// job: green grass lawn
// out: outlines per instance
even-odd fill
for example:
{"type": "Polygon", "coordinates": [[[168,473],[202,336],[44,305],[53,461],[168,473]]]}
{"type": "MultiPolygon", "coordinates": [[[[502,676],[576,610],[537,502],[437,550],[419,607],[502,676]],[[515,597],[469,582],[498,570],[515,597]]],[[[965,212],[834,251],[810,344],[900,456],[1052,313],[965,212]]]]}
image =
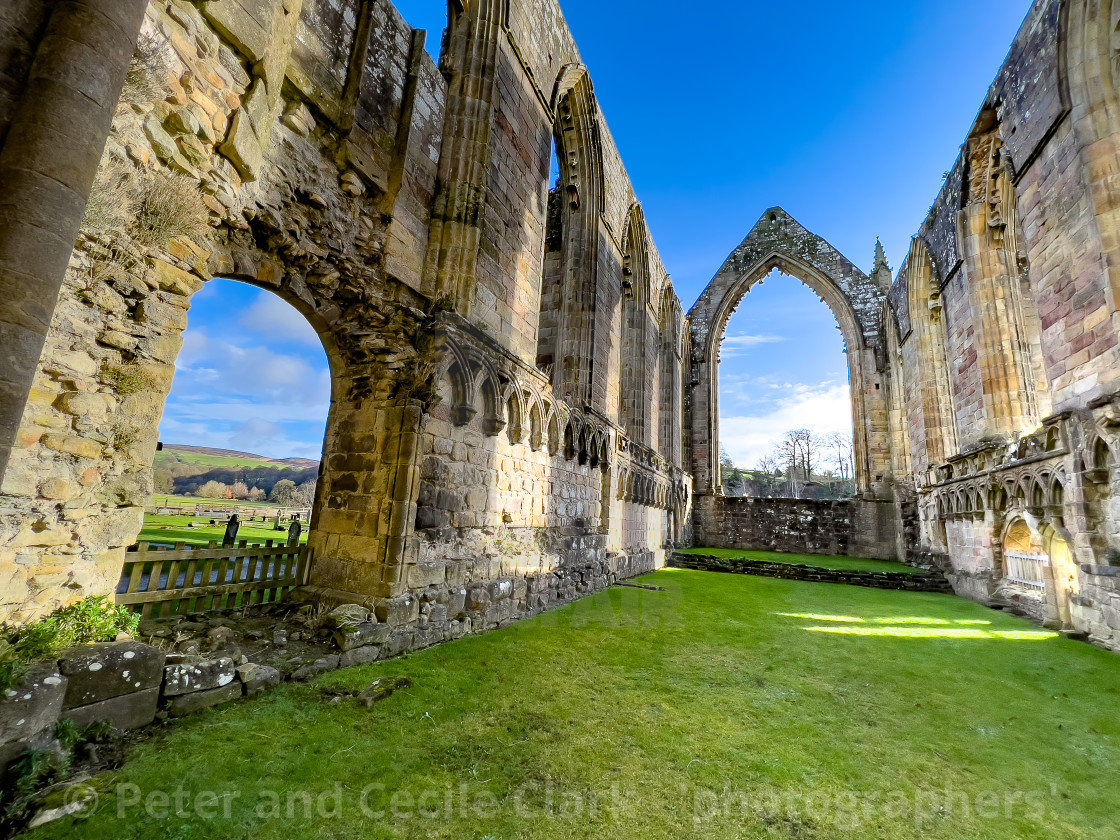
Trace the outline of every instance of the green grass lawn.
{"type": "MultiPolygon", "coordinates": [[[[143,528],[136,541],[146,541],[156,543],[168,543],[183,542],[188,545],[205,546],[211,541],[221,542],[225,533],[225,525],[209,526],[209,519],[202,517],[176,516],[163,516],[146,514],[143,528]],[[191,521],[203,524],[203,527],[187,528],[191,521]]],[[[239,530],[238,540],[247,540],[251,544],[262,544],[270,539],[279,544],[287,539],[287,527],[282,531],[275,531],[268,523],[257,523],[253,525],[243,522],[239,530]]],[[[300,543],[306,543],[309,531],[305,522],[300,543]]]]}
{"type": "Polygon", "coordinates": [[[842,571],[863,571],[920,574],[925,574],[922,570],[897,562],[858,558],[792,554],[734,549],[706,548],[689,548],[679,553],[712,556],[728,559],[738,559],[803,565],[842,571]]]}
{"type": "Polygon", "coordinates": [[[1120,761],[1120,658],[958,598],[667,569],[642,580],[667,588],[665,593],[620,587],[510,629],[441,646],[407,658],[328,674],[311,685],[287,684],[257,702],[212,709],[186,719],[135,750],[122,770],[96,778],[101,808],[84,822],[64,821],[29,834],[31,838],[135,839],[435,838],[445,840],[568,838],[798,838],[802,840],[943,838],[949,840],[1116,838],[1117,771],[1120,761]],[[380,677],[409,677],[414,685],[370,707],[350,699],[332,705],[328,692],[359,692],[380,677]]]}

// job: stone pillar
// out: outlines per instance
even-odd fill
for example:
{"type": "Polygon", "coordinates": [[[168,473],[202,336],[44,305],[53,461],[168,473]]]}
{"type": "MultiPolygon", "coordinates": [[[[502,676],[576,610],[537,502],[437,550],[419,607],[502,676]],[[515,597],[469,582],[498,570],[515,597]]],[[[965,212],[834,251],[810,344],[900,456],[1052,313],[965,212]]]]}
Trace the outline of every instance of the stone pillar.
{"type": "Polygon", "coordinates": [[[5,470],[109,131],[140,29],[147,0],[61,0],[53,10],[37,50],[22,99],[14,115],[0,157],[0,182],[5,186],[0,201],[0,476],[5,470]]]}

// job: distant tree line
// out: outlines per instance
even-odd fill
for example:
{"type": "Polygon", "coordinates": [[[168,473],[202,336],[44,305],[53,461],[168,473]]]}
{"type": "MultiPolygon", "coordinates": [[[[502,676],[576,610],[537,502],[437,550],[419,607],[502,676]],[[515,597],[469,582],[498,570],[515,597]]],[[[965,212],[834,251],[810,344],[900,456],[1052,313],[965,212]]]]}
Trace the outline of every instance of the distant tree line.
{"type": "Polygon", "coordinates": [[[788,431],[770,453],[761,458],[754,470],[739,468],[726,451],[721,449],[721,469],[724,495],[735,497],[749,496],[758,497],[815,499],[843,499],[855,495],[853,445],[852,436],[838,433],[823,436],[806,429],[788,431]]]}
{"type": "Polygon", "coordinates": [[[215,468],[191,475],[175,475],[174,471],[157,468],[155,474],[156,491],[162,493],[218,499],[222,498],[259,501],[267,498],[286,506],[305,506],[302,502],[282,501],[273,498],[277,487],[281,485],[280,494],[287,499],[291,498],[289,485],[297,490],[309,484],[313,487],[318,476],[318,468],[297,469],[265,466],[247,469],[215,468]]]}

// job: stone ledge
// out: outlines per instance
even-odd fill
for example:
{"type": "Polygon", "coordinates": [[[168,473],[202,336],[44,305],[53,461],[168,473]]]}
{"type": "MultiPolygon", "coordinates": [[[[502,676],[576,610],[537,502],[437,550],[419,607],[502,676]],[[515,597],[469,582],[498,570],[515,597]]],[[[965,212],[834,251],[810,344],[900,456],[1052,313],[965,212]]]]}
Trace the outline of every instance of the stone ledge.
{"type": "Polygon", "coordinates": [[[817,582],[852,585],[890,590],[943,593],[952,595],[953,590],[948,580],[938,574],[886,573],[835,570],[803,565],[760,561],[728,559],[704,555],[691,555],[673,554],[669,565],[674,568],[758,576],[808,582],[817,582]]]}

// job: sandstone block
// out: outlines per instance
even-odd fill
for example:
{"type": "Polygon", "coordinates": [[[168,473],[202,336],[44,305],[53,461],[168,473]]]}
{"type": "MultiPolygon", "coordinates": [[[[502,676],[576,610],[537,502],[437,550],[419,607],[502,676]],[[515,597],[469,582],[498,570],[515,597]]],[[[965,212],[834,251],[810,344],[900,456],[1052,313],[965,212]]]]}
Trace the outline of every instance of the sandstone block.
{"type": "Polygon", "coordinates": [[[252,182],[258,179],[263,168],[264,158],[260,143],[246,111],[242,109],[235,114],[226,140],[220,148],[220,152],[233,163],[244,182],[252,182]]]}
{"type": "Polygon", "coordinates": [[[304,666],[298,669],[291,675],[291,679],[295,681],[307,681],[323,674],[338,669],[340,662],[340,655],[330,655],[316,660],[312,663],[304,666]]]}
{"type": "Polygon", "coordinates": [[[33,663],[23,681],[0,695],[0,744],[28,739],[54,725],[59,719],[67,689],[67,680],[59,671],[55,662],[33,663]]]}
{"type": "Polygon", "coordinates": [[[103,700],[95,703],[65,710],[62,716],[71,720],[79,727],[84,727],[99,721],[107,721],[115,728],[121,730],[135,729],[145,726],[154,720],[158,707],[160,692],[158,685],[152,688],[103,700]]]}
{"type": "Polygon", "coordinates": [[[379,621],[394,627],[410,623],[417,620],[419,613],[419,600],[411,596],[403,596],[398,598],[384,599],[377,604],[375,612],[379,621]]]}
{"type": "Polygon", "coordinates": [[[225,688],[236,679],[236,668],[233,661],[227,657],[205,661],[169,665],[164,670],[163,693],[165,697],[170,697],[219,688],[225,688]]]}
{"type": "Polygon", "coordinates": [[[153,647],[139,642],[112,642],[75,647],[62,652],[59,657],[59,670],[69,681],[64,703],[67,709],[85,706],[111,698],[160,687],[164,671],[165,653],[153,647]]]}
{"type": "Polygon", "coordinates": [[[101,445],[92,440],[75,436],[56,434],[50,434],[43,437],[43,445],[50,449],[89,459],[96,459],[100,457],[102,450],[101,445]]]}
{"type": "Polygon", "coordinates": [[[190,296],[202,288],[203,282],[198,278],[162,260],[156,260],[154,266],[154,279],[161,290],[186,296],[190,296]]]}
{"type": "Polygon", "coordinates": [[[364,623],[352,629],[336,631],[334,635],[334,639],[339,648],[345,652],[368,645],[382,644],[388,637],[390,633],[390,627],[386,624],[376,624],[364,623]]]}
{"type": "Polygon", "coordinates": [[[365,664],[370,664],[377,661],[381,658],[382,649],[378,646],[374,645],[369,645],[344,652],[340,657],[339,668],[345,668],[365,664]]]}
{"type": "Polygon", "coordinates": [[[237,672],[239,678],[244,687],[244,696],[251,697],[277,685],[282,681],[282,675],[277,669],[264,665],[249,663],[238,667],[237,672]]]}
{"type": "Polygon", "coordinates": [[[234,681],[224,686],[175,696],[165,697],[164,706],[170,717],[174,718],[184,716],[203,709],[241,698],[244,689],[240,682],[234,681]]]}

